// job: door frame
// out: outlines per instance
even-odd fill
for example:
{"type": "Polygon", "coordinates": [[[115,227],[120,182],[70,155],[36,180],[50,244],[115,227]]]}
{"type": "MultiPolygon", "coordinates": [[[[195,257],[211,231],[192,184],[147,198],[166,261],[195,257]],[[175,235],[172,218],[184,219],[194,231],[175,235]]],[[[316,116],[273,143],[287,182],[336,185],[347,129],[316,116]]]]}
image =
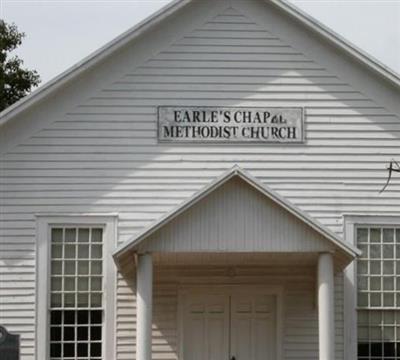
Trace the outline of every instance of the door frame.
{"type": "Polygon", "coordinates": [[[282,360],[283,348],[283,319],[284,309],[283,311],[284,290],[283,286],[274,285],[254,284],[249,285],[237,284],[206,285],[200,284],[198,285],[181,285],[178,287],[177,322],[178,326],[177,331],[178,360],[183,360],[183,345],[184,341],[183,337],[184,331],[184,304],[186,295],[201,294],[208,294],[206,293],[228,295],[245,293],[269,295],[273,295],[276,296],[276,338],[277,360],[282,360]]]}

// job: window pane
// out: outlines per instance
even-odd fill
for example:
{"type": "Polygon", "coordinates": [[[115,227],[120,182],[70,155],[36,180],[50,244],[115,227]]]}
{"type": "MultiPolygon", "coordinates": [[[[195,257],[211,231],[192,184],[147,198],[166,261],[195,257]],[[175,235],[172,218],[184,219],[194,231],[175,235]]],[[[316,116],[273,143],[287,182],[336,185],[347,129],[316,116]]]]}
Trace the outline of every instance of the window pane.
{"type": "Polygon", "coordinates": [[[369,305],[368,299],[369,297],[367,293],[358,293],[358,306],[361,307],[365,307],[369,305]]]}
{"type": "Polygon", "coordinates": [[[367,243],[368,241],[368,229],[363,228],[359,228],[357,231],[357,243],[367,243]]]}
{"type": "Polygon", "coordinates": [[[383,264],[383,274],[389,275],[394,274],[394,262],[392,261],[384,261],[383,264]]]}
{"type": "Polygon", "coordinates": [[[370,280],[370,290],[381,290],[381,277],[371,277],[370,280]]]}
{"type": "MultiPolygon", "coordinates": [[[[80,357],[87,357],[88,355],[88,343],[82,343],[78,342],[77,355],[80,357]]],[[[79,338],[78,336],[78,339],[83,340],[83,338],[79,338]]]]}
{"type": "Polygon", "coordinates": [[[51,307],[56,308],[58,308],[62,306],[62,297],[60,293],[55,293],[51,294],[51,307]]]}
{"type": "Polygon", "coordinates": [[[381,241],[381,229],[377,228],[373,229],[370,229],[370,243],[380,243],[381,241]]]}
{"type": "Polygon", "coordinates": [[[383,242],[386,243],[394,243],[394,229],[383,229],[383,242]]]}
{"type": "Polygon", "coordinates": [[[54,291],[61,291],[62,289],[62,278],[60,277],[53,277],[51,283],[51,290],[54,291]]]}
{"type": "Polygon", "coordinates": [[[75,282],[75,277],[65,277],[64,282],[65,280],[65,291],[76,291],[75,286],[76,280],[75,282]]]}
{"type": "Polygon", "coordinates": [[[51,240],[52,242],[56,242],[61,243],[63,240],[63,229],[57,228],[53,228],[51,234],[51,240]]]}
{"type": "Polygon", "coordinates": [[[380,259],[381,257],[381,246],[380,244],[378,245],[370,245],[370,258],[376,258],[380,259]]]}
{"type": "Polygon", "coordinates": [[[76,229],[65,229],[65,242],[75,242],[76,240],[76,229]]]}
{"type": "Polygon", "coordinates": [[[368,245],[364,244],[358,244],[358,247],[359,249],[362,253],[360,257],[362,259],[368,259],[369,255],[368,249],[368,245]]]}
{"type": "Polygon", "coordinates": [[[80,228],[78,232],[78,240],[79,242],[88,243],[89,241],[89,234],[90,230],[85,228],[80,228]]]}
{"type": "Polygon", "coordinates": [[[102,296],[101,293],[92,293],[90,294],[91,300],[91,307],[100,307],[101,305],[102,296]]]}
{"type": "Polygon", "coordinates": [[[71,260],[69,261],[65,261],[64,264],[64,274],[69,275],[74,275],[75,273],[76,262],[71,260]]]}
{"type": "Polygon", "coordinates": [[[381,298],[381,293],[371,293],[370,296],[370,306],[373,307],[380,307],[382,305],[381,298]]]}
{"type": "Polygon", "coordinates": [[[358,278],[358,290],[368,290],[368,278],[367,276],[363,276],[358,278]]]}
{"type": "Polygon", "coordinates": [[[74,259],[75,259],[76,256],[75,253],[76,246],[74,245],[66,245],[65,248],[65,258],[74,259]]]}
{"type": "Polygon", "coordinates": [[[373,274],[377,275],[381,274],[381,261],[370,261],[370,273],[373,274]]]}
{"type": "Polygon", "coordinates": [[[102,257],[102,245],[92,245],[92,252],[91,257],[94,259],[101,259],[102,257]]]}
{"type": "Polygon", "coordinates": [[[395,302],[394,297],[394,293],[384,293],[383,296],[383,306],[388,307],[393,307],[395,302]]]}
{"type": "Polygon", "coordinates": [[[78,258],[83,259],[88,259],[89,257],[89,245],[78,245],[78,258]]]}
{"type": "Polygon", "coordinates": [[[387,291],[388,290],[394,290],[394,278],[392,277],[385,277],[383,280],[383,290],[387,291]]]}
{"type": "Polygon", "coordinates": [[[91,274],[95,275],[99,275],[102,274],[102,262],[100,261],[92,261],[91,266],[91,274]]]}
{"type": "Polygon", "coordinates": [[[78,291],[88,291],[89,287],[88,289],[89,278],[85,277],[79,277],[78,284],[78,291]]]}
{"type": "Polygon", "coordinates": [[[52,343],[50,347],[50,356],[53,358],[60,358],[61,356],[61,344],[57,343],[52,343]]]}
{"type": "Polygon", "coordinates": [[[75,307],[75,293],[71,294],[72,293],[65,293],[64,296],[64,306],[67,307],[75,307]]]}
{"type": "Polygon", "coordinates": [[[103,233],[102,229],[92,229],[92,242],[102,242],[102,233],[103,233]]]}
{"type": "Polygon", "coordinates": [[[62,274],[62,261],[52,261],[51,264],[51,271],[53,275],[57,275],[62,274]]]}
{"type": "Polygon", "coordinates": [[[102,289],[102,278],[100,277],[92,277],[91,280],[91,290],[94,291],[101,291],[102,289]]]}
{"type": "Polygon", "coordinates": [[[52,258],[62,258],[62,245],[60,244],[53,244],[52,247],[52,258]]]}
{"type": "Polygon", "coordinates": [[[85,275],[89,274],[89,261],[78,261],[78,274],[81,275],[85,275]]]}
{"type": "Polygon", "coordinates": [[[78,296],[78,307],[82,307],[86,308],[89,307],[89,294],[87,293],[79,293],[78,296]]]}
{"type": "Polygon", "coordinates": [[[394,258],[394,245],[383,245],[383,258],[388,259],[390,259],[394,258]]]}
{"type": "Polygon", "coordinates": [[[360,260],[357,265],[357,270],[359,274],[367,274],[368,272],[368,261],[362,261],[360,260]]]}

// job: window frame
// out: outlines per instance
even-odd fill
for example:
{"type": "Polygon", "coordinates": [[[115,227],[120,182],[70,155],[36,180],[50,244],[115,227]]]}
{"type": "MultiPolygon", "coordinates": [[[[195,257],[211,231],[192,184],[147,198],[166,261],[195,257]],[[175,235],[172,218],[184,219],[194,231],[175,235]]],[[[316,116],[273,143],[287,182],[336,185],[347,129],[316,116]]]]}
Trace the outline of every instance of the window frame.
{"type": "Polygon", "coordinates": [[[53,215],[36,215],[36,293],[35,298],[36,302],[35,306],[36,324],[36,338],[35,349],[36,359],[49,359],[49,333],[50,275],[51,249],[51,227],[67,227],[74,226],[78,227],[91,226],[99,227],[103,228],[103,247],[104,251],[103,260],[104,261],[103,288],[108,290],[103,292],[103,298],[104,320],[102,325],[103,331],[102,358],[111,360],[115,358],[116,300],[116,285],[117,269],[112,257],[112,253],[116,249],[117,241],[117,228],[118,214],[73,214],[53,215]]]}
{"type": "MultiPolygon", "coordinates": [[[[356,259],[344,270],[344,352],[345,360],[352,360],[357,359],[357,345],[358,339],[357,316],[357,259],[356,259]]],[[[400,226],[400,215],[396,214],[382,215],[384,216],[375,215],[343,214],[344,236],[345,241],[355,246],[356,246],[356,230],[358,227],[369,226],[367,227],[374,226],[380,227],[389,226],[400,226]]]]}

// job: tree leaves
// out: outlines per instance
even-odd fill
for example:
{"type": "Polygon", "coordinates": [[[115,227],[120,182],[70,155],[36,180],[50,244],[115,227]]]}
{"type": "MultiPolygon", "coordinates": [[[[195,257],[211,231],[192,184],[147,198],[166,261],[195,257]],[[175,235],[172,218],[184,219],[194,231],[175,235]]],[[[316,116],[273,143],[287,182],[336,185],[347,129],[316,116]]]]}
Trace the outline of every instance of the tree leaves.
{"type": "Polygon", "coordinates": [[[10,56],[10,53],[22,44],[22,40],[26,34],[19,32],[15,24],[8,25],[5,21],[0,19],[0,112],[28,94],[33,88],[39,84],[40,78],[36,71],[29,70],[23,67],[23,61],[16,56],[10,56]]]}

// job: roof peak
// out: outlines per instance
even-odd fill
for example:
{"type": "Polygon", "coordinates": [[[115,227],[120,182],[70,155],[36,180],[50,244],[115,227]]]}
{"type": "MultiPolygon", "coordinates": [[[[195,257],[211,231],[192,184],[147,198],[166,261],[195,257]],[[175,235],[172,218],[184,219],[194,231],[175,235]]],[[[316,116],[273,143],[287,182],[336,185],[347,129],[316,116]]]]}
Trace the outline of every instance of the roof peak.
{"type": "Polygon", "coordinates": [[[236,176],[243,180],[249,185],[280,206],[303,222],[344,251],[348,256],[353,257],[359,255],[359,250],[351,245],[346,243],[335,234],[315,219],[311,217],[290,202],[279,195],[267,186],[251,175],[237,164],[233,166],[209,184],[164,216],[151,225],[142,232],[124,243],[116,249],[113,255],[116,260],[120,258],[125,253],[132,250],[140,243],[168,223],[193,206],[236,176]]]}
{"type": "MultiPolygon", "coordinates": [[[[197,0],[175,0],[170,3],[99,49],[81,61],[40,87],[29,95],[23,98],[0,113],[0,127],[10,120],[37,103],[41,101],[73,79],[97,64],[150,28],[161,22],[165,18],[186,5],[197,0]]],[[[355,46],[313,18],[285,0],[262,0],[277,7],[303,24],[303,25],[317,33],[363,64],[370,70],[395,86],[400,90],[400,76],[396,73],[359,49],[355,46]]]]}

